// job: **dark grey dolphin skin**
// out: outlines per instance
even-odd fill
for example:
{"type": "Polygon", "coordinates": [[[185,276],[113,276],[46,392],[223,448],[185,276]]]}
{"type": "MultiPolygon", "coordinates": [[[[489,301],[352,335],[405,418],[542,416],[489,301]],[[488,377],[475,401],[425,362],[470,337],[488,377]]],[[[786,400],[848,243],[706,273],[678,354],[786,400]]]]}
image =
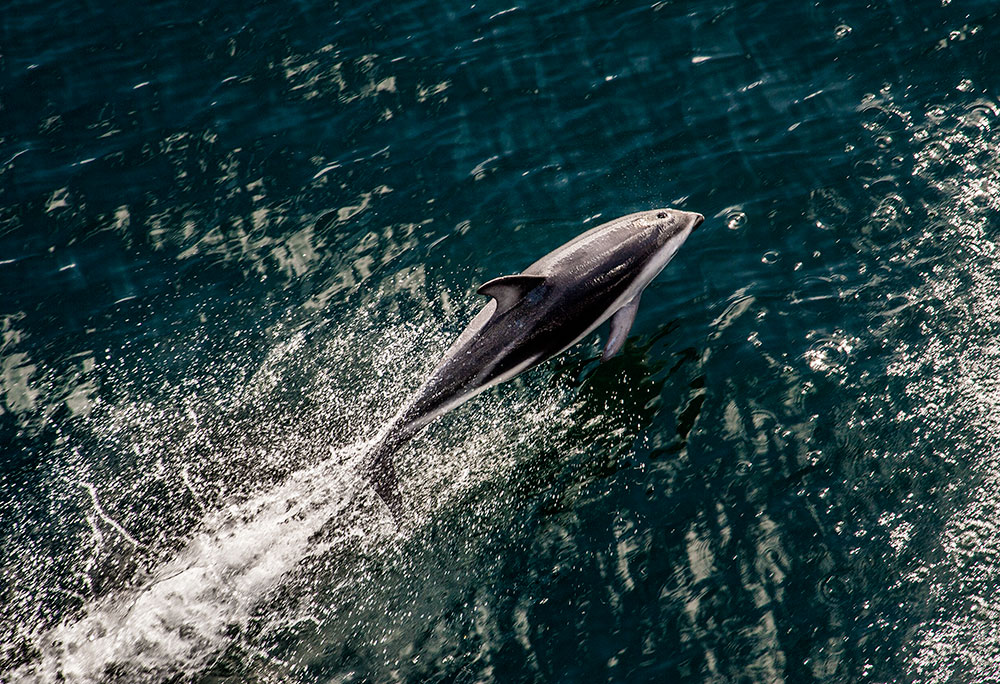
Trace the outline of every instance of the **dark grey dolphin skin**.
{"type": "Polygon", "coordinates": [[[431,421],[481,392],[555,356],[577,343],[610,317],[610,333],[601,358],[606,361],[621,349],[633,322],[643,289],[661,272],[693,230],[705,220],[700,214],[670,209],[659,209],[624,216],[589,230],[528,266],[521,274],[500,277],[483,284],[477,292],[492,298],[444,355],[437,367],[377,440],[366,461],[365,474],[397,520],[401,517],[401,501],[392,455],[431,421]]]}

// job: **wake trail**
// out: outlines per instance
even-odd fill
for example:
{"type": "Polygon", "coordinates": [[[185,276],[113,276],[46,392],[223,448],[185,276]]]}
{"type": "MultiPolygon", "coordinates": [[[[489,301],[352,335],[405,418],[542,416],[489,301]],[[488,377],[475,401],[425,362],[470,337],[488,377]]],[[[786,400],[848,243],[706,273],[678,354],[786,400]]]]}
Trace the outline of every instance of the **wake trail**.
{"type": "Polygon", "coordinates": [[[119,591],[90,603],[82,617],[63,623],[38,638],[40,658],[13,673],[12,682],[104,682],[110,673],[128,674],[134,679],[155,681],[182,672],[190,674],[204,669],[250,620],[254,607],[305,560],[342,545],[368,546],[398,532],[379,510],[360,501],[370,489],[359,468],[369,452],[369,441],[333,451],[326,460],[297,472],[276,487],[247,500],[208,514],[186,545],[138,588],[119,591]]]}

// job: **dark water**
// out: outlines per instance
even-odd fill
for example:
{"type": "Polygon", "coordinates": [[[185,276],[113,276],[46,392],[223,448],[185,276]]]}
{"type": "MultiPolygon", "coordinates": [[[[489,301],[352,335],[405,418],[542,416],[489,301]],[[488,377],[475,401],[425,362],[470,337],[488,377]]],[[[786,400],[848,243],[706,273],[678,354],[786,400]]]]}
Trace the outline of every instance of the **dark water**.
{"type": "Polygon", "coordinates": [[[550,3],[547,7],[488,3],[73,3],[9,1],[0,15],[0,679],[5,681],[386,682],[996,682],[1000,676],[1000,270],[997,251],[1000,201],[1000,13],[995,2],[550,3]],[[482,303],[474,290],[487,279],[516,271],[597,221],[669,204],[709,217],[647,293],[623,354],[600,365],[601,336],[454,411],[399,455],[410,522],[397,532],[372,494],[351,474],[359,454],[482,303]]]}

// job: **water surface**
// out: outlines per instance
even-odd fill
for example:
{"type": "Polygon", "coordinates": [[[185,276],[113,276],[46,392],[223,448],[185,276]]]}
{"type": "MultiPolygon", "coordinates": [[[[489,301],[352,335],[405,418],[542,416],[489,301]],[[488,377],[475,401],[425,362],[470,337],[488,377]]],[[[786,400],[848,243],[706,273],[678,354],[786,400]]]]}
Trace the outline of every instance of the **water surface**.
{"type": "Polygon", "coordinates": [[[1000,670],[1000,495],[1000,328],[998,12],[993,2],[561,3],[544,7],[482,3],[159,3],[155,5],[8,2],[0,26],[0,678],[13,681],[522,682],[991,682],[1000,670]],[[663,205],[698,211],[709,218],[647,292],[624,352],[601,365],[602,334],[446,416],[404,449],[399,461],[410,521],[398,530],[353,471],[366,446],[481,305],[479,284],[525,266],[599,221],[663,205]]]}

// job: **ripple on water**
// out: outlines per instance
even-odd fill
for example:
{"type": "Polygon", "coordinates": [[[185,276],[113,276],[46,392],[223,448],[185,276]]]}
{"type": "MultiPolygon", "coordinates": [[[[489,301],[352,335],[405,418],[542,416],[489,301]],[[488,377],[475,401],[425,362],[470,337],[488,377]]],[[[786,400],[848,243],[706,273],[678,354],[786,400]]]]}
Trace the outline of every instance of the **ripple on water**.
{"type": "Polygon", "coordinates": [[[821,188],[810,191],[809,205],[810,217],[817,227],[827,230],[835,230],[844,227],[851,218],[852,210],[852,205],[836,188],[821,188]]]}
{"type": "Polygon", "coordinates": [[[846,372],[850,357],[859,343],[858,339],[842,332],[838,332],[831,335],[820,337],[812,342],[810,347],[803,356],[804,360],[812,370],[830,376],[843,376],[846,372]]]}
{"type": "MultiPolygon", "coordinates": [[[[1000,503],[995,494],[1000,476],[1000,453],[992,446],[1000,421],[1000,405],[994,380],[1000,361],[995,342],[1000,278],[989,257],[994,241],[992,222],[1000,173],[995,104],[981,100],[968,104],[942,104],[888,119],[892,140],[881,146],[877,140],[886,125],[885,113],[870,112],[874,147],[889,160],[906,151],[913,164],[909,186],[873,185],[872,226],[880,232],[901,236],[892,245],[903,248],[903,253],[890,255],[903,288],[886,297],[877,334],[882,340],[907,339],[896,347],[889,367],[887,419],[897,427],[886,435],[900,448],[887,447],[895,487],[908,494],[896,506],[882,511],[874,528],[886,544],[885,558],[904,558],[916,552],[918,568],[905,579],[914,595],[926,596],[920,611],[927,619],[918,623],[906,648],[910,672],[924,681],[980,680],[992,672],[1000,645],[986,624],[999,618],[994,608],[969,611],[969,605],[993,606],[999,596],[989,586],[1000,574],[1000,556],[993,542],[1000,503]],[[948,486],[932,497],[930,504],[918,504],[923,482],[935,468],[949,469],[948,486]],[[935,199],[919,232],[912,225],[922,214],[910,198],[915,184],[927,184],[920,201],[935,199]],[[943,514],[942,525],[919,526],[928,505],[943,514]],[[922,459],[928,450],[935,450],[946,458],[929,469],[922,459]],[[907,326],[915,323],[922,333],[918,339],[905,334],[907,326]]],[[[822,339],[813,358],[822,370],[836,355],[836,345],[822,339]]],[[[822,594],[838,593],[837,583],[826,580],[822,594]]]]}
{"type": "Polygon", "coordinates": [[[827,605],[837,607],[843,606],[852,600],[852,594],[849,576],[842,573],[836,573],[829,575],[820,582],[818,586],[818,595],[820,600],[827,605]]]}
{"type": "Polygon", "coordinates": [[[989,681],[998,660],[998,428],[997,107],[988,88],[990,46],[969,17],[990,17],[989,2],[860,4],[732,3],[622,8],[620,3],[434,11],[431,4],[383,3],[378,12],[348,3],[218,5],[178,18],[169,2],[143,15],[166,29],[151,53],[134,14],[97,13],[94,33],[58,0],[26,10],[32,29],[4,50],[5,146],[0,175],[0,239],[26,253],[0,254],[0,267],[28,302],[2,321],[0,442],[15,432],[27,443],[28,487],[3,490],[5,577],[2,649],[53,671],[109,679],[256,678],[261,681],[613,680],[756,681],[989,681]],[[469,275],[513,271],[577,217],[606,215],[666,196],[716,217],[652,289],[625,354],[599,366],[597,342],[516,386],[492,393],[417,439],[402,465],[403,484],[422,522],[395,536],[370,492],[352,490],[351,457],[451,340],[467,304],[469,275]],[[73,68],[76,47],[89,68],[73,68]],[[223,651],[218,667],[197,671],[223,651]]]}
{"type": "Polygon", "coordinates": [[[748,218],[745,212],[737,210],[734,210],[727,213],[725,219],[725,224],[728,229],[733,230],[739,230],[745,228],[748,222],[748,218]]]}

